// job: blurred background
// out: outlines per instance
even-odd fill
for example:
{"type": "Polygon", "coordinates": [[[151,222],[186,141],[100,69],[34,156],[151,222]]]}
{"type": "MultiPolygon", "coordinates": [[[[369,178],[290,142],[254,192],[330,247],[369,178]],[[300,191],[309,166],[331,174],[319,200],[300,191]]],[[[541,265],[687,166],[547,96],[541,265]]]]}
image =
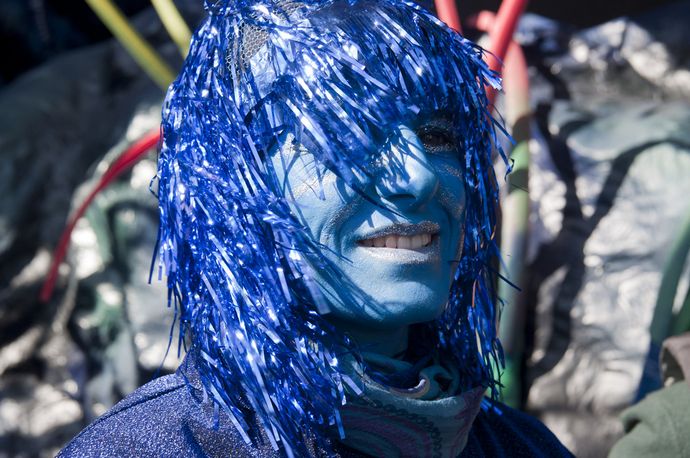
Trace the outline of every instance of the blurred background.
{"type": "MultiPolygon", "coordinates": [[[[687,260],[690,232],[690,1],[529,1],[505,58],[505,91],[495,102],[516,142],[506,146],[515,161],[515,173],[503,181],[502,272],[521,289],[500,285],[504,309],[501,332],[506,350],[504,402],[539,416],[578,457],[605,456],[623,431],[617,415],[648,392],[661,386],[657,353],[664,338],[690,330],[690,275],[687,260]]],[[[164,86],[181,65],[184,52],[171,13],[154,0],[119,0],[112,2],[148,48],[131,48],[131,33],[113,39],[113,11],[96,15],[92,7],[98,1],[0,0],[0,8],[0,276],[0,457],[52,456],[81,429],[131,391],[160,374],[174,370],[179,361],[163,281],[148,281],[157,230],[157,201],[149,189],[156,170],[156,149],[139,141],[158,129],[164,86]],[[50,298],[38,299],[61,235],[80,206],[88,200],[83,216],[77,219],[50,298]],[[122,157],[138,147],[147,153],[124,163],[122,157]]],[[[499,0],[457,1],[464,34],[486,45],[499,0]]],[[[181,0],[174,5],[192,31],[203,17],[202,0],[181,0]]]]}

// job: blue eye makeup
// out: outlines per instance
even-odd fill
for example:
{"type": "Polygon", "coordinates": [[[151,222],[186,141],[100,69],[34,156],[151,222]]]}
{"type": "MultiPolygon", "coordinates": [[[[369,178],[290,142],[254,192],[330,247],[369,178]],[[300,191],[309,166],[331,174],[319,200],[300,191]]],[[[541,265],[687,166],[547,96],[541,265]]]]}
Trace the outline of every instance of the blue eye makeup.
{"type": "Polygon", "coordinates": [[[446,119],[441,118],[431,120],[420,125],[415,132],[427,152],[433,154],[446,154],[456,152],[459,148],[459,144],[454,127],[451,121],[446,119]]]}

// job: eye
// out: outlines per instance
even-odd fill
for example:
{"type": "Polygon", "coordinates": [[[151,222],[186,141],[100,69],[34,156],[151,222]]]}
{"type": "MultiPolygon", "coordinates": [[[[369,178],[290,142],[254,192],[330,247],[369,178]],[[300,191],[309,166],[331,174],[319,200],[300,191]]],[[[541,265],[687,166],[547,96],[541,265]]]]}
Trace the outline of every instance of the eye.
{"type": "Polygon", "coordinates": [[[427,151],[433,153],[442,153],[455,151],[457,147],[455,136],[449,128],[441,126],[430,125],[426,125],[417,130],[417,135],[427,151]]]}

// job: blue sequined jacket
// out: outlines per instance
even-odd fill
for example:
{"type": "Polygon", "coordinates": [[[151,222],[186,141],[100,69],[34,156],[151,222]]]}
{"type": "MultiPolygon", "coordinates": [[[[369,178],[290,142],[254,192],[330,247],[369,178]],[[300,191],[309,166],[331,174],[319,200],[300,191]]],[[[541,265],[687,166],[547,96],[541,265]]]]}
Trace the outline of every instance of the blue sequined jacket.
{"type": "MultiPolygon", "coordinates": [[[[246,445],[228,417],[221,412],[215,416],[212,402],[199,403],[202,395],[198,378],[188,357],[175,374],[156,379],[135,391],[86,428],[58,454],[58,458],[71,457],[280,457],[265,438],[258,438],[258,446],[246,445]]],[[[475,420],[461,457],[568,457],[572,456],[551,432],[536,419],[499,403],[484,406],[475,420]]],[[[335,457],[344,458],[365,457],[360,453],[339,445],[335,457]]],[[[310,445],[314,457],[327,456],[310,445]]]]}

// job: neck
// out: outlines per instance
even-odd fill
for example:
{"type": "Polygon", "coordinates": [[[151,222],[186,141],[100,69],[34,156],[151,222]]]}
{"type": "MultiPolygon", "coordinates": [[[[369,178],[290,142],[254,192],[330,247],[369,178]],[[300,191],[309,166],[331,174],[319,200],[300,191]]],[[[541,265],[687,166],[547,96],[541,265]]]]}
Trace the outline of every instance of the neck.
{"type": "Polygon", "coordinates": [[[362,352],[370,352],[392,357],[399,355],[407,349],[408,341],[408,326],[404,326],[397,328],[369,328],[356,323],[338,319],[330,316],[329,320],[336,328],[350,337],[357,345],[362,352]]]}

